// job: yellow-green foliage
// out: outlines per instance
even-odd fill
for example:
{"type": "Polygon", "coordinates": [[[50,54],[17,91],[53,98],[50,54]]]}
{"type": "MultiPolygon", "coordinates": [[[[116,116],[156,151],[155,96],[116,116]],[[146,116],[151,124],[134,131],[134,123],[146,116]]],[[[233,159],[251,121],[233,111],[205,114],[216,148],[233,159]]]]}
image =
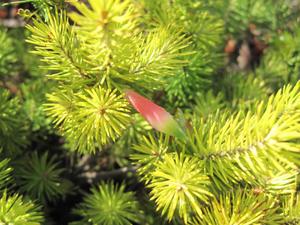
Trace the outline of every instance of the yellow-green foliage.
{"type": "MultiPolygon", "coordinates": [[[[299,171],[299,138],[300,116],[299,112],[300,102],[300,81],[295,86],[287,85],[266,100],[262,101],[257,100],[253,103],[254,107],[246,110],[243,108],[234,113],[230,110],[225,110],[214,112],[203,117],[202,112],[195,114],[188,132],[188,139],[183,142],[178,140],[174,142],[168,139],[162,138],[155,140],[150,136],[141,140],[135,148],[137,152],[131,156],[141,167],[138,171],[151,189],[152,199],[156,201],[157,209],[167,216],[169,220],[174,219],[176,214],[186,222],[194,224],[220,224],[220,221],[229,221],[225,224],[234,224],[238,221],[259,221],[265,224],[275,224],[279,221],[283,222],[283,215],[277,211],[279,206],[275,197],[294,194],[296,190],[299,171]],[[244,189],[236,196],[222,197],[222,193],[232,190],[235,186],[244,189]],[[256,203],[262,201],[261,209],[257,209],[256,214],[248,214],[252,207],[256,208],[256,203]],[[262,195],[249,195],[244,192],[258,190],[262,195]],[[234,207],[242,208],[239,214],[235,214],[234,207]],[[232,210],[227,205],[235,204],[232,210]],[[209,204],[208,208],[198,206],[209,204]],[[244,198],[247,203],[240,205],[244,198]],[[266,212],[263,208],[269,209],[266,212]],[[212,204],[208,203],[212,199],[212,204]]],[[[292,211],[287,212],[288,216],[292,211]]]]}
{"type": "Polygon", "coordinates": [[[71,145],[72,150],[78,149],[82,152],[92,152],[120,136],[122,130],[128,125],[129,111],[122,93],[124,88],[140,88],[144,90],[162,85],[166,82],[165,77],[174,76],[176,71],[187,63],[185,56],[190,54],[190,50],[186,50],[191,40],[179,29],[175,29],[173,22],[166,24],[159,24],[155,27],[147,28],[143,27],[142,15],[135,1],[95,0],[89,0],[89,7],[79,2],[70,3],[77,8],[78,12],[73,12],[68,15],[64,11],[48,12],[46,22],[39,18],[34,19],[33,24],[26,27],[33,33],[27,41],[35,45],[34,53],[40,55],[46,64],[46,68],[50,71],[49,78],[57,81],[59,87],[53,93],[48,95],[49,102],[46,106],[46,110],[58,128],[67,138],[71,145]],[[70,24],[71,19],[75,25],[70,24]]]}
{"type": "Polygon", "coordinates": [[[23,201],[23,197],[16,194],[9,196],[6,191],[4,191],[1,196],[0,201],[0,222],[3,224],[27,225],[40,225],[43,221],[44,220],[43,215],[40,210],[40,207],[35,205],[32,201],[24,200],[23,201]]]}
{"type": "Polygon", "coordinates": [[[15,69],[15,68],[17,60],[16,53],[14,50],[13,45],[13,41],[11,37],[7,34],[7,30],[0,27],[0,50],[1,48],[0,55],[0,78],[2,78],[9,75],[16,70],[15,69]]]}
{"type": "MultiPolygon", "coordinates": [[[[111,174],[136,169],[139,177],[145,184],[150,199],[162,218],[173,224],[244,224],[295,224],[299,222],[299,207],[300,121],[299,48],[297,24],[293,24],[294,30],[282,32],[286,21],[293,16],[289,1],[261,0],[205,0],[89,0],[85,1],[70,1],[71,11],[52,5],[45,9],[42,17],[34,16],[33,21],[27,27],[31,34],[27,41],[35,46],[33,52],[41,57],[49,74],[48,78],[55,84],[44,105],[45,111],[60,135],[64,136],[68,150],[90,154],[104,149],[100,154],[112,159],[107,167],[125,165],[132,159],[135,167],[119,168],[111,174]],[[123,94],[125,89],[133,89],[150,98],[173,113],[181,106],[184,113],[179,110],[180,124],[187,134],[186,139],[181,140],[151,131],[149,126],[134,114],[123,94]],[[237,40],[235,52],[241,56],[240,44],[249,44],[250,55],[254,42],[270,42],[260,68],[252,71],[237,72],[225,67],[223,49],[228,37],[237,40]]],[[[145,224],[132,192],[125,191],[125,186],[107,182],[92,188],[75,211],[83,220],[78,223],[109,224],[127,224],[136,223],[145,224]]],[[[15,115],[6,109],[10,107],[3,107],[1,116],[8,121],[7,115],[15,115]]],[[[7,127],[0,122],[0,133],[7,127]]],[[[6,106],[11,100],[4,96],[6,106]]],[[[24,192],[29,187],[23,182],[24,192]]],[[[102,171],[95,178],[101,177],[102,171]]]]}
{"type": "Polygon", "coordinates": [[[26,134],[27,136],[27,126],[24,114],[21,107],[19,98],[15,97],[12,98],[7,90],[0,88],[0,147],[9,155],[14,155],[21,152],[21,150],[27,143],[26,134]]]}
{"type": "Polygon", "coordinates": [[[102,183],[95,187],[91,189],[91,193],[86,195],[83,201],[78,207],[75,211],[78,215],[84,216],[83,224],[90,223],[90,222],[94,225],[100,224],[119,225],[129,225],[133,223],[133,222],[137,223],[141,221],[142,212],[138,208],[138,203],[135,198],[132,192],[125,192],[125,184],[118,185],[111,182],[107,183],[102,183]]]}

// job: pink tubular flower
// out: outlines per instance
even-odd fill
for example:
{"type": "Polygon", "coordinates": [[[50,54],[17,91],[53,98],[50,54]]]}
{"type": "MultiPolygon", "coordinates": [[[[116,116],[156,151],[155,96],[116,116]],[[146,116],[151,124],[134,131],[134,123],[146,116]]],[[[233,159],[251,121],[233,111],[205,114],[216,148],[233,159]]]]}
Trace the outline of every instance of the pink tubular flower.
{"type": "Polygon", "coordinates": [[[125,94],[129,101],[138,112],[148,121],[151,126],[157,130],[167,134],[170,135],[183,139],[185,138],[185,134],[181,128],[171,115],[163,108],[157,105],[151,101],[132,90],[127,90],[126,89],[125,94]]]}

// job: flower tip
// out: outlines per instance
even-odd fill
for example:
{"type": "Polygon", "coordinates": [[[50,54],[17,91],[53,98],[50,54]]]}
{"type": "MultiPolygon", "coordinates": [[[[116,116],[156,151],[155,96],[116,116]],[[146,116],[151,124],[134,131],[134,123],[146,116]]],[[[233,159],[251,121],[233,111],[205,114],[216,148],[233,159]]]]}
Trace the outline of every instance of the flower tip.
{"type": "Polygon", "coordinates": [[[125,95],[128,100],[135,109],[148,121],[151,126],[157,130],[184,140],[187,137],[182,129],[170,114],[163,108],[158,105],[157,105],[148,99],[140,95],[134,91],[129,89],[125,90],[124,91],[125,95]]]}

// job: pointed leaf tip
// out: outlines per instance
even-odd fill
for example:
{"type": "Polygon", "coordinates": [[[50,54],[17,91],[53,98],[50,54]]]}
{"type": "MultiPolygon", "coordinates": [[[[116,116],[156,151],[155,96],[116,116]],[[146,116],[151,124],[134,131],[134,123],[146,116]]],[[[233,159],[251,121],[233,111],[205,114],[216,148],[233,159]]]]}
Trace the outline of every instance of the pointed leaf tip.
{"type": "Polygon", "coordinates": [[[181,139],[185,139],[185,134],[181,128],[178,124],[174,119],[170,113],[169,113],[163,108],[154,103],[148,99],[140,95],[134,91],[132,90],[127,90],[126,89],[125,94],[128,100],[137,111],[142,115],[145,120],[147,120],[152,127],[161,132],[165,133],[169,135],[175,136],[181,139]]]}

